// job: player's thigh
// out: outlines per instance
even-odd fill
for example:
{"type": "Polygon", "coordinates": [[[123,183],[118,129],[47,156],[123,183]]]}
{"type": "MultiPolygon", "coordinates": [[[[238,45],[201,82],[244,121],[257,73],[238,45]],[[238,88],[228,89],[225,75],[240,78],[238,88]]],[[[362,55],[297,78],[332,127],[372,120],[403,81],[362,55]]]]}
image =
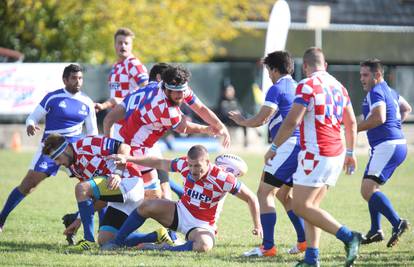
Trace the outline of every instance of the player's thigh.
{"type": "Polygon", "coordinates": [[[19,188],[23,194],[25,194],[30,193],[31,189],[35,188],[36,186],[42,182],[45,178],[49,177],[49,175],[47,174],[42,172],[38,172],[33,170],[29,170],[23,179],[19,187],[19,188]]]}
{"type": "Polygon", "coordinates": [[[293,186],[293,190],[292,194],[293,198],[293,205],[294,209],[299,209],[314,206],[315,201],[317,200],[319,201],[323,196],[326,192],[326,188],[325,186],[319,187],[314,187],[294,184],[293,186]]]}
{"type": "Polygon", "coordinates": [[[214,245],[214,234],[210,231],[206,229],[200,228],[195,228],[190,232],[187,239],[193,241],[193,250],[195,251],[202,252],[206,252],[212,249],[214,245]]]}
{"type": "Polygon", "coordinates": [[[172,201],[163,199],[146,199],[138,206],[138,211],[140,215],[146,218],[150,217],[162,224],[163,226],[168,227],[173,223],[176,206],[176,203],[172,201]]]}

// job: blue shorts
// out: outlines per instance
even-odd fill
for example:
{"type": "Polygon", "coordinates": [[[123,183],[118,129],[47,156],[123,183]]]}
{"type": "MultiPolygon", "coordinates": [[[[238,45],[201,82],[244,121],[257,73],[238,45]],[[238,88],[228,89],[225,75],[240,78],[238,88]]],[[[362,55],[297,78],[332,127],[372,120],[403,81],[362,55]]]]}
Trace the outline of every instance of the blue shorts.
{"type": "Polygon", "coordinates": [[[292,184],[292,176],[295,172],[297,168],[298,164],[298,154],[301,150],[298,141],[298,137],[291,137],[277,149],[277,153],[275,157],[267,164],[271,165],[265,165],[263,171],[271,174],[278,180],[285,184],[292,184]]]}
{"type": "Polygon", "coordinates": [[[405,139],[400,139],[394,140],[385,141],[375,146],[371,149],[369,161],[365,169],[364,178],[368,178],[373,176],[378,179],[374,179],[381,184],[385,184],[387,180],[391,177],[396,168],[405,160],[407,153],[407,145],[405,139]]]}
{"type": "Polygon", "coordinates": [[[35,155],[29,168],[37,172],[45,173],[49,176],[55,176],[60,166],[58,165],[51,159],[49,157],[42,154],[42,146],[39,146],[39,147],[35,155]]]}

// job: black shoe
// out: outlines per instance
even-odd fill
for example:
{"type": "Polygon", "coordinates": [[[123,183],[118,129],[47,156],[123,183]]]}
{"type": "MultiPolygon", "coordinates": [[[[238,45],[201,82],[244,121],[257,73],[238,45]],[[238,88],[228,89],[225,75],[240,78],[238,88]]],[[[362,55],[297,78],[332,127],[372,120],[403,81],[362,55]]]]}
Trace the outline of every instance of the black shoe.
{"type": "Polygon", "coordinates": [[[309,264],[307,263],[303,260],[299,261],[295,266],[296,267],[320,267],[320,264],[318,260],[316,264],[309,264]]]}
{"type": "Polygon", "coordinates": [[[408,221],[404,219],[401,219],[399,224],[396,230],[395,231],[394,229],[391,237],[387,244],[387,247],[392,247],[397,244],[401,235],[408,230],[410,225],[408,221]]]}
{"type": "Polygon", "coordinates": [[[382,230],[378,230],[377,232],[372,232],[370,231],[364,236],[362,242],[360,243],[364,245],[376,242],[380,242],[384,240],[384,234],[382,230]]]}
{"type": "MultiPolygon", "coordinates": [[[[78,213],[76,212],[77,213],[65,214],[62,218],[62,222],[66,228],[74,222],[77,218],[78,213]]],[[[75,234],[67,234],[66,237],[66,239],[69,245],[74,245],[75,241],[75,234]]]]}
{"type": "Polygon", "coordinates": [[[363,239],[362,235],[361,234],[357,232],[353,232],[353,237],[351,241],[345,244],[346,256],[345,267],[349,267],[353,265],[354,262],[358,256],[358,252],[360,247],[361,242],[363,239]]]}

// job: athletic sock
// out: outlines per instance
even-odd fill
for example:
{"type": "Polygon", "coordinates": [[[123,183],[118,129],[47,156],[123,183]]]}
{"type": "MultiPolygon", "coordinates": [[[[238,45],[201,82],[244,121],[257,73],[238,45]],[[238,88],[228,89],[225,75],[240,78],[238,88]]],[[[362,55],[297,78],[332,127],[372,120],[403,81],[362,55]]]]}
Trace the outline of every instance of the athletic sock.
{"type": "Polygon", "coordinates": [[[145,222],[146,218],[143,217],[139,215],[137,210],[135,209],[128,217],[119,230],[113,242],[120,246],[123,245],[126,238],[137,229],[145,222]]]}
{"type": "Polygon", "coordinates": [[[288,210],[287,213],[296,231],[297,237],[297,242],[303,242],[306,240],[305,235],[304,226],[304,222],[303,218],[297,216],[293,211],[294,210],[288,210]]]}
{"type": "Polygon", "coordinates": [[[142,233],[134,232],[128,235],[123,244],[128,247],[131,247],[136,246],[141,243],[153,243],[157,241],[157,232],[153,231],[155,232],[147,233],[142,233]]]}
{"type": "Polygon", "coordinates": [[[10,212],[22,201],[25,196],[19,191],[17,187],[11,191],[11,192],[0,214],[0,226],[1,228],[4,224],[10,212]]]}
{"type": "Polygon", "coordinates": [[[312,265],[316,265],[318,261],[319,256],[319,252],[318,248],[307,248],[305,252],[305,257],[304,259],[305,263],[312,265]]]}
{"type": "Polygon", "coordinates": [[[108,206],[103,207],[98,213],[99,219],[99,228],[103,223],[104,217],[107,210],[108,206]]]}
{"type": "Polygon", "coordinates": [[[347,243],[351,242],[353,238],[353,234],[352,231],[345,226],[341,226],[343,227],[340,227],[336,234],[336,236],[337,238],[345,243],[347,243]]]}
{"type": "Polygon", "coordinates": [[[180,199],[183,194],[184,194],[184,190],[182,186],[181,186],[173,180],[171,179],[169,179],[169,184],[173,192],[174,192],[180,199]]]}
{"type": "Polygon", "coordinates": [[[84,231],[84,239],[89,241],[94,242],[94,210],[93,201],[90,199],[80,202],[78,202],[78,206],[81,219],[84,231]]]}
{"type": "Polygon", "coordinates": [[[379,232],[377,231],[381,229],[381,214],[378,210],[374,204],[375,201],[371,201],[372,198],[372,196],[368,202],[368,206],[371,220],[371,227],[369,232],[374,233],[379,232]]]}
{"type": "Polygon", "coordinates": [[[181,245],[177,246],[164,245],[162,249],[162,250],[175,251],[192,251],[193,247],[193,241],[187,241],[187,242],[181,245]]]}
{"type": "Polygon", "coordinates": [[[369,200],[369,203],[372,203],[373,207],[386,217],[392,225],[394,229],[397,228],[400,221],[400,218],[397,213],[394,209],[390,201],[386,196],[386,195],[379,191],[378,191],[373,194],[369,200]]]}
{"type": "Polygon", "coordinates": [[[273,213],[268,213],[262,214],[260,215],[263,231],[263,240],[262,244],[264,249],[266,250],[271,249],[274,245],[274,231],[277,218],[277,216],[275,212],[271,212],[273,213]]]}

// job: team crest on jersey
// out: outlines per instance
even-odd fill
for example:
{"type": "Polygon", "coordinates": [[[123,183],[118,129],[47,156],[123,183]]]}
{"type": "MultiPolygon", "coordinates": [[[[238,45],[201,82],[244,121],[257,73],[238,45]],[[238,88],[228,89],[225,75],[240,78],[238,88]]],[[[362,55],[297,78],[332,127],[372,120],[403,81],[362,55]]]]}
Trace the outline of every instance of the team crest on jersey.
{"type": "Polygon", "coordinates": [[[48,167],[47,162],[44,161],[39,164],[39,168],[43,169],[47,169],[48,167]]]}
{"type": "Polygon", "coordinates": [[[81,109],[78,113],[82,115],[85,115],[86,117],[87,113],[87,109],[85,105],[82,105],[81,109]]]}
{"type": "Polygon", "coordinates": [[[59,103],[59,107],[63,108],[67,108],[67,106],[64,100],[63,100],[59,103]]]}

